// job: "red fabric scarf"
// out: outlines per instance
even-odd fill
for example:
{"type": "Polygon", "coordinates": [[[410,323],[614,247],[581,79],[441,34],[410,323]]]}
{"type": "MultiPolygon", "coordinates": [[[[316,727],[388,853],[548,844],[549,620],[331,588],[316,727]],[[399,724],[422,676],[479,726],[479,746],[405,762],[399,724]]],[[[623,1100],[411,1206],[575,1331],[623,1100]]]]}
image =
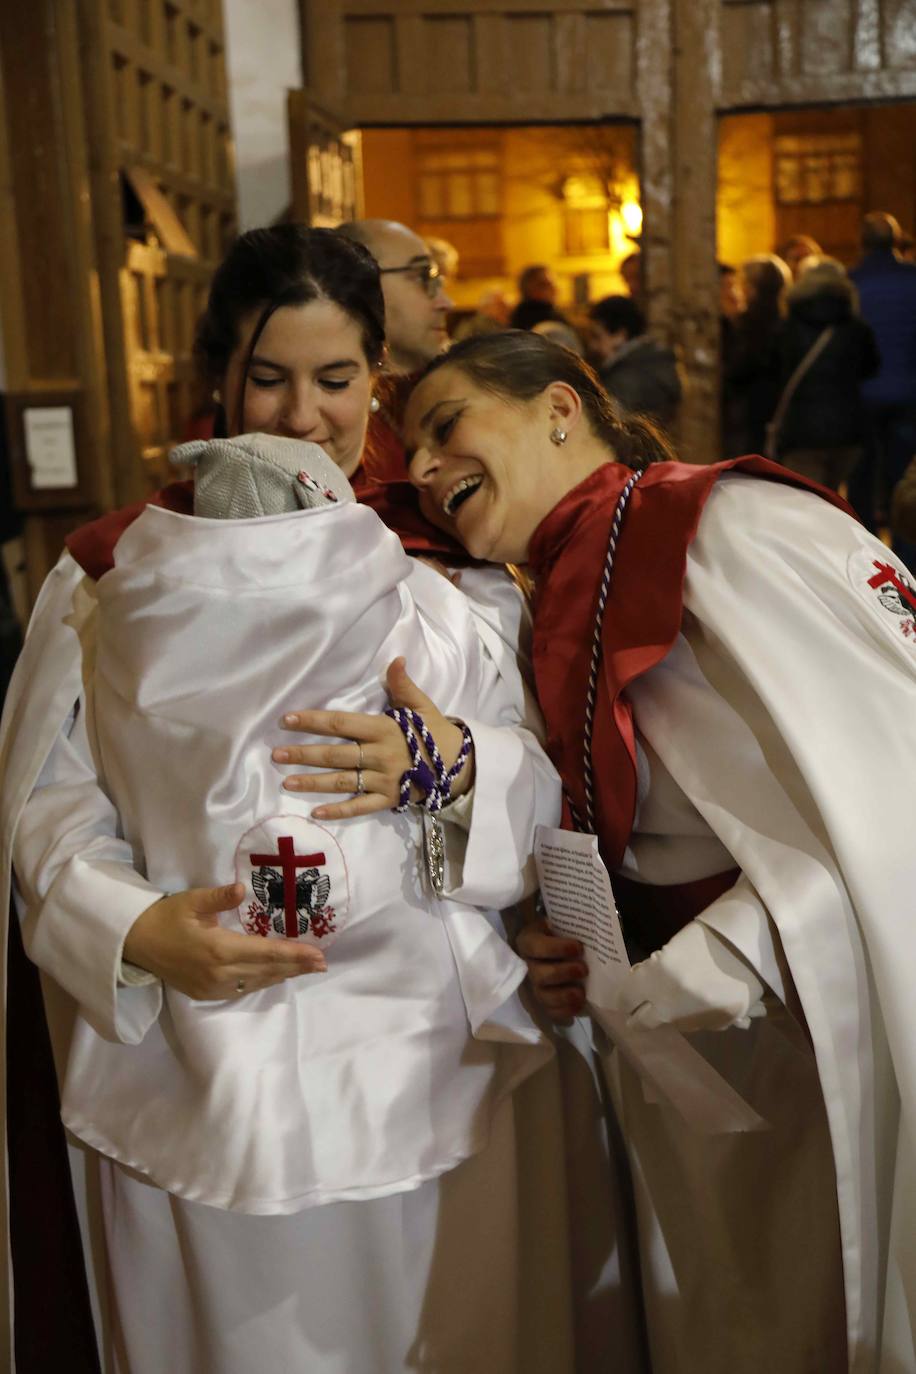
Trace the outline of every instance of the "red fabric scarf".
{"type": "MultiPolygon", "coordinates": [[[[408,480],[403,446],[395,431],[382,415],[373,415],[370,420],[364,462],[350,480],[357,500],[375,510],[387,527],[397,534],[408,554],[439,558],[453,566],[466,566],[473,562],[462,546],[427,522],[420,510],[418,493],[408,480]]],[[[171,483],[148,499],[105,515],[73,532],[65,541],[70,553],[87,574],[96,580],[114,566],[114,550],[119,538],[147,504],[158,505],[183,514],[193,514],[193,481],[171,483]]]]}
{"type": "MultiPolygon", "coordinates": [[[[596,826],[601,853],[611,873],[619,867],[632,830],[636,801],[636,750],[633,714],[625,694],[628,685],[664,659],[680,631],[687,554],[710,490],[723,472],[734,470],[809,489],[851,513],[840,497],[765,459],[749,457],[706,466],[662,462],[648,468],[633,492],[623,522],[603,625],[603,651],[594,722],[593,750],[596,826]]],[[[618,463],[604,464],[571,492],[544,518],[532,539],[529,563],[537,584],[534,615],[533,659],[538,699],[548,728],[548,751],[580,816],[586,816],[583,760],[586,693],[599,591],[614,511],[631,471],[618,463]]]]}

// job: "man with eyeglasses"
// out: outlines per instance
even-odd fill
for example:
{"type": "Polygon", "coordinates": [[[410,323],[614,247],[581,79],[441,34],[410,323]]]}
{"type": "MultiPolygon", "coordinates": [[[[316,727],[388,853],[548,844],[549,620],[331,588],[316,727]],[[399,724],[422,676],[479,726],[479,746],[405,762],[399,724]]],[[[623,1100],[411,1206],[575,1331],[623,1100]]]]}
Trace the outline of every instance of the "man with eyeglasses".
{"type": "Polygon", "coordinates": [[[338,231],[367,247],[379,263],[386,311],[386,329],[391,370],[402,375],[418,372],[448,345],[447,316],[453,304],[446,293],[443,279],[426,243],[410,229],[398,222],[376,219],[368,219],[341,224],[338,231]]]}
{"type": "Polygon", "coordinates": [[[426,242],[404,225],[390,220],[368,219],[341,224],[338,232],[369,249],[379,264],[385,305],[388,354],[385,370],[388,380],[379,390],[369,421],[363,463],[351,481],[358,500],[374,509],[388,526],[397,530],[408,553],[463,558],[463,550],[446,535],[434,531],[420,515],[416,492],[409,483],[401,429],[403,413],[417,374],[448,346],[447,315],[452,303],[445,291],[443,278],[426,242]]]}

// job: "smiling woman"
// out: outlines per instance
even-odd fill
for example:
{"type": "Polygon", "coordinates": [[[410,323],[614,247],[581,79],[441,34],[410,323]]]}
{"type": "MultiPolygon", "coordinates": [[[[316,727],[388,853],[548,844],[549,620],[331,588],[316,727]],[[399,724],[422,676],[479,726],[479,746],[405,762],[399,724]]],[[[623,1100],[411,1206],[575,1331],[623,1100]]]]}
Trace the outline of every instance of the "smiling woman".
{"type": "Polygon", "coordinates": [[[310,440],[321,445],[349,477],[356,470],[362,454],[373,386],[385,349],[385,312],[377,266],[368,251],[329,230],[308,230],[290,225],[253,231],[240,238],[214,277],[208,307],[197,334],[196,351],[202,369],[219,393],[223,410],[221,431],[234,433],[257,431],[310,440]]]}
{"type": "Polygon", "coordinates": [[[259,425],[269,433],[217,440],[198,460],[197,485],[114,517],[116,551],[90,576],[68,552],[47,582],[8,702],[3,738],[22,742],[3,782],[5,854],[13,850],[27,949],[70,1008],[61,1111],[101,1187],[104,1240],[87,1259],[108,1298],[123,1364],[135,1374],[246,1374],[266,1361],[278,1368],[399,1374],[419,1358],[438,1370],[565,1374],[572,1368],[566,1236],[540,1180],[551,1153],[516,1168],[516,1090],[550,1058],[549,1044],[516,997],[525,967],[508,945],[499,911],[532,891],[534,827],[557,820],[560,786],[534,732],[540,727],[514,658],[453,583],[406,555],[399,540],[326,461],[351,472],[360,458],[374,370],[384,345],[378,270],[366,251],[329,232],[287,226],[244,236],[217,277],[199,341],[233,427],[259,425]],[[385,736],[405,737],[386,714],[385,671],[405,653],[442,703],[441,717],[401,672],[393,691],[423,715],[428,808],[398,810],[403,759],[388,794],[385,736]],[[226,498],[262,493],[257,470],[283,474],[281,509],[226,498]],[[474,783],[462,811],[448,817],[440,807],[474,783]],[[322,742],[288,745],[294,726],[322,742]],[[325,792],[344,793],[347,801],[315,808],[325,792]],[[285,766],[303,761],[312,771],[297,781],[285,766]],[[518,1319],[530,1291],[535,1311],[518,1319]]]}
{"type": "MultiPolygon", "coordinates": [[[[910,834],[916,772],[916,712],[916,596],[904,565],[858,524],[840,499],[769,461],[753,457],[703,466],[651,460],[669,456],[652,425],[618,415],[589,370],[569,353],[533,335],[505,333],[463,341],[419,378],[407,411],[412,475],[427,516],[481,558],[525,563],[534,579],[533,666],[553,759],[564,781],[569,826],[593,831],[613,884],[632,959],[609,998],[612,1031],[678,1029],[764,1119],[766,1131],[715,1135],[659,1102],[602,1034],[602,1009],[584,1026],[603,1069],[632,1187],[653,1374],[688,1370],[841,1374],[910,1353],[913,1310],[911,1146],[896,1120],[916,1114],[911,913],[916,861],[910,834]],[[882,816],[862,846],[862,817],[882,816]],[[881,1352],[884,1299],[889,1344],[881,1352]]],[[[569,968],[567,943],[543,921],[521,931],[533,991],[553,1019],[563,1024],[585,1008],[585,987],[569,968]]]]}
{"type": "Polygon", "coordinates": [[[621,413],[588,367],[572,353],[524,330],[466,340],[430,364],[411,398],[406,420],[411,479],[420,491],[421,508],[430,522],[457,538],[475,558],[519,564],[526,562],[529,532],[569,488],[608,460],[609,450],[634,467],[674,456],[664,435],[648,421],[621,413]],[[576,430],[592,437],[592,444],[566,443],[576,430]]]}

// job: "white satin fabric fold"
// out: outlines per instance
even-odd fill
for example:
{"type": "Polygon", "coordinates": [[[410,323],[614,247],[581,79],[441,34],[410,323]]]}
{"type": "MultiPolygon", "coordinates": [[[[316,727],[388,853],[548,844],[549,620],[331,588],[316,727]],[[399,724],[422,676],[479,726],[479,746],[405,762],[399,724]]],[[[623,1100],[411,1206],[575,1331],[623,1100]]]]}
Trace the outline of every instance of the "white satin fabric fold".
{"type": "MultiPolygon", "coordinates": [[[[719,1216],[732,1227],[734,1253],[753,1255],[753,1274],[737,1304],[710,1274],[735,1282],[741,1267],[705,1255],[695,1227],[672,1225],[659,1279],[644,1277],[650,1321],[657,1312],[652,1364],[662,1374],[681,1368],[687,1350],[703,1370],[735,1370],[746,1350],[764,1351],[768,1367],[807,1372],[811,1349],[819,1349],[818,1371],[846,1367],[845,1352],[826,1348],[840,1329],[836,1231],[826,1125],[832,1147],[844,1275],[849,1370],[871,1374],[911,1344],[895,1369],[915,1374],[912,1314],[916,1297],[900,1219],[915,1211],[908,1169],[892,1163],[910,1157],[898,1112],[916,1114],[916,1019],[912,994],[912,916],[916,850],[910,841],[916,747],[916,657],[911,640],[888,630],[887,610],[851,587],[847,566],[894,563],[881,544],[838,510],[783,484],[728,474],[715,484],[688,555],[683,633],[663,662],[628,689],[655,783],[662,785],[670,832],[669,852],[637,835],[631,853],[646,880],[672,883],[703,875],[678,859],[693,844],[697,815],[741,868],[745,881],[698,918],[728,940],[775,989],[784,959],[789,1010],[800,1001],[814,1053],[785,1011],[748,1029],[697,1038],[710,1062],[740,1074],[743,1092],[772,1127],[761,1159],[750,1136],[737,1141],[721,1172],[743,1204],[719,1216]],[[669,806],[671,781],[684,793],[696,815],[669,806]],[[882,1309],[894,1343],[880,1357],[882,1309]],[[723,1311],[741,1316],[731,1330],[721,1320],[723,1311]],[[806,1324],[814,1321],[814,1340],[805,1345],[806,1324]]],[[[646,1195],[661,1217],[691,1216],[683,1181],[690,1165],[689,1143],[676,1123],[667,1160],[659,1124],[634,1094],[624,1110],[628,1132],[658,1173],[646,1195]]],[[[694,1198],[695,1216],[708,1216],[709,1183],[704,1179],[694,1198]]],[[[648,803],[643,813],[649,831],[665,836],[648,803]]],[[[702,1239],[718,1243],[716,1226],[704,1222],[702,1239]]]]}
{"type": "MultiPolygon", "coordinates": [[[[417,818],[387,814],[342,823],[322,822],[331,877],[340,895],[342,862],[349,894],[346,914],[327,949],[328,971],[220,1003],[197,1003],[168,988],[163,1011],[136,1046],[111,1043],[82,1021],[75,1036],[65,1085],[63,1116],[76,1135],[181,1197],[247,1213],[287,1213],[340,1199],[378,1197],[417,1186],[483,1147],[497,1101],[550,1053],[514,994],[525,969],[484,914],[454,901],[435,901],[425,880],[417,818]]],[[[99,581],[99,641],[91,704],[105,782],[145,876],[163,891],[232,880],[247,851],[239,842],[257,825],[313,838],[320,829],[307,819],[319,795],[285,793],[270,748],[291,741],[278,722],[285,711],[307,707],[377,712],[387,704],[382,679],[392,657],[405,655],[412,675],[449,715],[487,717],[501,708],[501,685],[491,660],[482,652],[466,601],[446,580],[410,560],[371,511],[349,505],[249,521],[205,521],[149,507],[118,542],[115,568],[99,581]]],[[[222,922],[243,929],[245,903],[222,922]]]]}

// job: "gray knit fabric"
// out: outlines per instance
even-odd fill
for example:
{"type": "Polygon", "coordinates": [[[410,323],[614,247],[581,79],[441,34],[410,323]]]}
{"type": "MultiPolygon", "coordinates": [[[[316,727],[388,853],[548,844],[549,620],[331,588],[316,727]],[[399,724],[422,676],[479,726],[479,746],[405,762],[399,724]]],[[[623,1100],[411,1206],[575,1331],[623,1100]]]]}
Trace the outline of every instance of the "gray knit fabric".
{"type": "Polygon", "coordinates": [[[211,519],[248,519],[355,500],[350,484],[342,472],[318,445],[300,440],[256,433],[229,439],[198,440],[176,447],[169,456],[172,463],[190,465],[195,467],[194,514],[211,519]]]}

